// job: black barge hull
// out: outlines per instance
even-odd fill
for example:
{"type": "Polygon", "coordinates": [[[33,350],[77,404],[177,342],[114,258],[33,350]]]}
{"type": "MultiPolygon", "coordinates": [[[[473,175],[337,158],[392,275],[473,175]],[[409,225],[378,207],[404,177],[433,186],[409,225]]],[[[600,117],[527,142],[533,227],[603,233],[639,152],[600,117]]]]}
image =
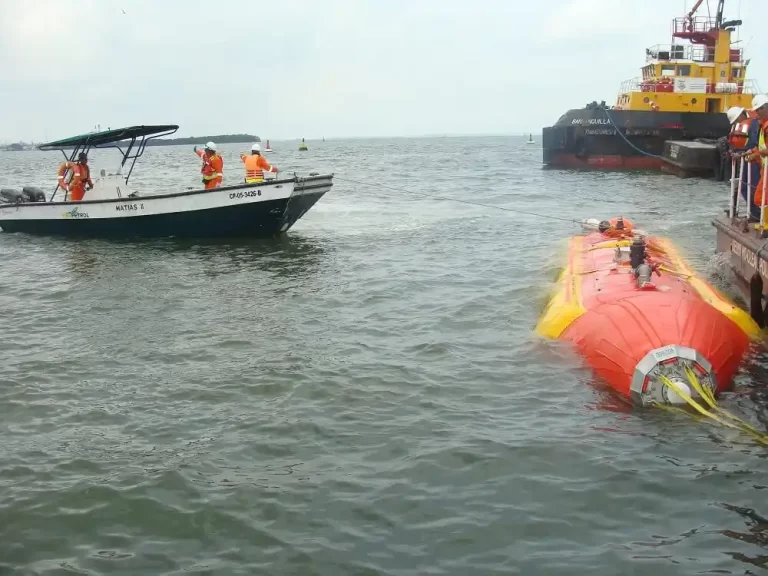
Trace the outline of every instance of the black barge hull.
{"type": "Polygon", "coordinates": [[[664,158],[666,141],[693,141],[699,139],[712,142],[728,134],[730,127],[725,114],[608,110],[599,107],[569,110],[553,126],[542,129],[543,164],[551,167],[618,170],[622,169],[635,170],[641,169],[662,170],[668,165],[664,158]]]}

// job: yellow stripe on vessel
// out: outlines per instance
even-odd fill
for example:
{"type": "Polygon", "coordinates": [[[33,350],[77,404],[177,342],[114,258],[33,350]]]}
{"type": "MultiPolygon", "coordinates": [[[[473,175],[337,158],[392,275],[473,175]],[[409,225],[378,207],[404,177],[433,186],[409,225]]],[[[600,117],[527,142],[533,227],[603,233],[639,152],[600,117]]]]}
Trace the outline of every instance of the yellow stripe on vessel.
{"type": "Polygon", "coordinates": [[[687,275],[687,281],[696,291],[703,300],[730,319],[744,332],[751,337],[757,336],[761,331],[759,327],[747,312],[730,302],[713,287],[697,276],[693,270],[688,266],[672,243],[665,239],[654,238],[652,242],[667,255],[676,272],[687,275]]]}
{"type": "Polygon", "coordinates": [[[546,308],[536,328],[536,332],[543,336],[551,338],[558,338],[563,331],[582,315],[586,313],[582,300],[581,287],[582,278],[580,261],[584,237],[578,236],[570,239],[569,259],[568,263],[558,278],[556,292],[546,308]]]}

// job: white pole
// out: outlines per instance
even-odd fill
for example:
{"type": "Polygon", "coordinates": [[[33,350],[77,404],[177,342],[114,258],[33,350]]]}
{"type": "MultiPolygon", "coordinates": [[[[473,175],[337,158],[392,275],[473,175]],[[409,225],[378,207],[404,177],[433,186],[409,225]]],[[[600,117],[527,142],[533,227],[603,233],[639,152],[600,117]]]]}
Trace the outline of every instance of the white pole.
{"type": "Polygon", "coordinates": [[[732,161],[731,177],[730,184],[730,188],[731,196],[730,194],[729,214],[729,218],[733,219],[735,215],[735,205],[737,201],[737,194],[735,193],[736,185],[736,180],[735,176],[736,168],[736,162],[735,157],[732,161]]]}
{"type": "Polygon", "coordinates": [[[740,200],[740,194],[742,186],[745,163],[744,157],[742,157],[740,161],[740,168],[738,182],[738,193],[736,197],[735,216],[738,217],[739,208],[740,200]]]}

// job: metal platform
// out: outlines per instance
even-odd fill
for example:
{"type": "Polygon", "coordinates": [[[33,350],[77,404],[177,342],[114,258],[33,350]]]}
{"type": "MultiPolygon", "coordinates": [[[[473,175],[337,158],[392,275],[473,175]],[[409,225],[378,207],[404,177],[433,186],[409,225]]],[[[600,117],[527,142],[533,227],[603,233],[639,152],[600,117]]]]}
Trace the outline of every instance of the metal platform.
{"type": "Polygon", "coordinates": [[[697,176],[709,176],[713,174],[715,166],[720,162],[720,157],[716,143],[693,141],[668,140],[664,144],[663,158],[670,168],[664,171],[670,172],[682,177],[697,176]]]}

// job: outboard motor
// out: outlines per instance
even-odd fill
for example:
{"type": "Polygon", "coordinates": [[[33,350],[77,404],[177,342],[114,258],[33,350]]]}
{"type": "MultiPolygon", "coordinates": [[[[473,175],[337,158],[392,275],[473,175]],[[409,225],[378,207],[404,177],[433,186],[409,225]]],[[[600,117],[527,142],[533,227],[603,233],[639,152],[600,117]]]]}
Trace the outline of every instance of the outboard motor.
{"type": "Polygon", "coordinates": [[[646,255],[646,246],[644,240],[639,237],[635,237],[629,249],[630,253],[630,265],[633,270],[638,268],[645,261],[646,255]]]}
{"type": "Polygon", "coordinates": [[[20,191],[13,189],[9,189],[0,189],[0,200],[4,203],[20,203],[24,201],[23,195],[20,191]]]}
{"type": "Polygon", "coordinates": [[[30,202],[46,202],[46,197],[44,191],[37,187],[23,187],[22,191],[22,195],[30,202]]]}

